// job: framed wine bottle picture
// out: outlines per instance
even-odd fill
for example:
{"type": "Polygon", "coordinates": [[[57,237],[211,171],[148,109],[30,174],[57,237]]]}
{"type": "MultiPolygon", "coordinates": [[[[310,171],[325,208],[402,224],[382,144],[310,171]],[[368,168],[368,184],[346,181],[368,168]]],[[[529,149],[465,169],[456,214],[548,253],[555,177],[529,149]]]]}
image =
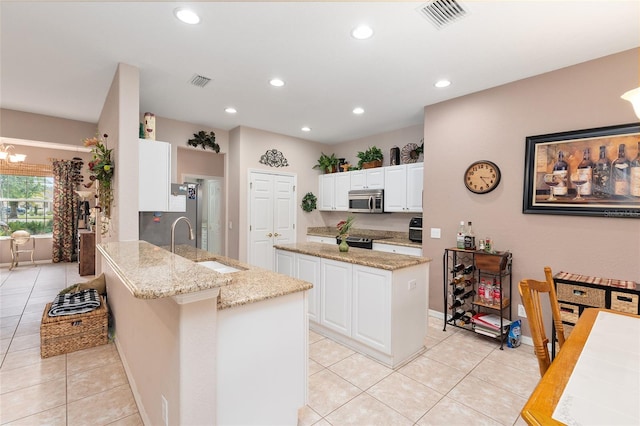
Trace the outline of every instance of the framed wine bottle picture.
{"type": "Polygon", "coordinates": [[[640,219],[640,123],[632,123],[613,126],[533,136],[526,137],[523,209],[524,214],[559,214],[640,219]]]}

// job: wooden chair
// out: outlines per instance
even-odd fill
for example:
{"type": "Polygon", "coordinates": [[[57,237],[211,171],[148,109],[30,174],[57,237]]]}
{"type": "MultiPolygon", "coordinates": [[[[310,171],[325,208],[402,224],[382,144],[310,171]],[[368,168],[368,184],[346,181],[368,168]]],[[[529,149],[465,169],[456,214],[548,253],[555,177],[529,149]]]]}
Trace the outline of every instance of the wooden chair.
{"type": "Polygon", "coordinates": [[[534,346],[534,351],[538,359],[540,372],[542,377],[551,363],[548,347],[549,340],[546,335],[543,318],[543,312],[540,297],[540,293],[547,293],[551,307],[552,316],[555,329],[560,348],[561,348],[565,340],[563,327],[552,274],[550,267],[544,267],[546,281],[539,281],[531,279],[525,279],[519,282],[519,291],[525,308],[534,346]]]}

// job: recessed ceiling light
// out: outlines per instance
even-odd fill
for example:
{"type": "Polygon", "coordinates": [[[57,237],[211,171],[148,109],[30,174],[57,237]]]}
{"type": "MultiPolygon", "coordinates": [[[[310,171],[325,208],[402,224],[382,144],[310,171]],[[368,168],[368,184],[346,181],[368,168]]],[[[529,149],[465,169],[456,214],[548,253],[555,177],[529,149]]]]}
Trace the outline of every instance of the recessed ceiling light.
{"type": "Polygon", "coordinates": [[[355,38],[359,40],[363,40],[371,38],[373,34],[373,29],[370,27],[366,25],[360,25],[352,30],[351,35],[355,38]]]}
{"type": "Polygon", "coordinates": [[[300,129],[304,132],[310,132],[311,130],[311,128],[307,126],[304,126],[300,129]]]}
{"type": "Polygon", "coordinates": [[[443,88],[447,87],[452,84],[451,83],[449,80],[439,80],[433,85],[438,88],[443,88]]]}
{"type": "Polygon", "coordinates": [[[285,85],[284,81],[278,78],[273,78],[275,79],[270,80],[270,84],[275,87],[281,87],[285,85]]]}
{"type": "Polygon", "coordinates": [[[175,16],[181,21],[188,24],[198,24],[200,21],[200,17],[196,13],[189,9],[183,8],[178,8],[174,10],[175,16]]]}
{"type": "Polygon", "coordinates": [[[235,108],[231,107],[227,107],[226,109],[225,107],[225,112],[229,113],[230,114],[234,114],[238,111],[235,108]]]}
{"type": "Polygon", "coordinates": [[[355,114],[360,115],[364,113],[364,109],[360,107],[355,107],[357,108],[354,108],[352,112],[355,114]]]}

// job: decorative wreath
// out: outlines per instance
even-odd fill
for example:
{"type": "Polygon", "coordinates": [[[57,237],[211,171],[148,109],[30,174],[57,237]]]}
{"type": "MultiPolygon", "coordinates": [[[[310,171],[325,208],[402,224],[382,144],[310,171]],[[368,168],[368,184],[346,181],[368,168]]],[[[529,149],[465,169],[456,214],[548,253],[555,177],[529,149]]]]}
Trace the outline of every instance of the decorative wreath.
{"type": "Polygon", "coordinates": [[[316,205],[317,199],[315,195],[311,192],[309,192],[303,197],[301,205],[302,209],[306,212],[310,212],[316,209],[316,205]]]}

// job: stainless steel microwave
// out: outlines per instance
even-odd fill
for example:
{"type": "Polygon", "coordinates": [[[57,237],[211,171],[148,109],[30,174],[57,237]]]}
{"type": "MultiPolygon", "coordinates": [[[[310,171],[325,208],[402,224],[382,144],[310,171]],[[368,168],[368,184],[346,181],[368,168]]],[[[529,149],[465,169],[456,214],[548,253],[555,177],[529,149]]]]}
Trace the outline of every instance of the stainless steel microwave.
{"type": "Polygon", "coordinates": [[[374,189],[368,190],[364,190],[353,190],[349,191],[349,211],[359,213],[384,213],[384,189],[374,189]]]}

